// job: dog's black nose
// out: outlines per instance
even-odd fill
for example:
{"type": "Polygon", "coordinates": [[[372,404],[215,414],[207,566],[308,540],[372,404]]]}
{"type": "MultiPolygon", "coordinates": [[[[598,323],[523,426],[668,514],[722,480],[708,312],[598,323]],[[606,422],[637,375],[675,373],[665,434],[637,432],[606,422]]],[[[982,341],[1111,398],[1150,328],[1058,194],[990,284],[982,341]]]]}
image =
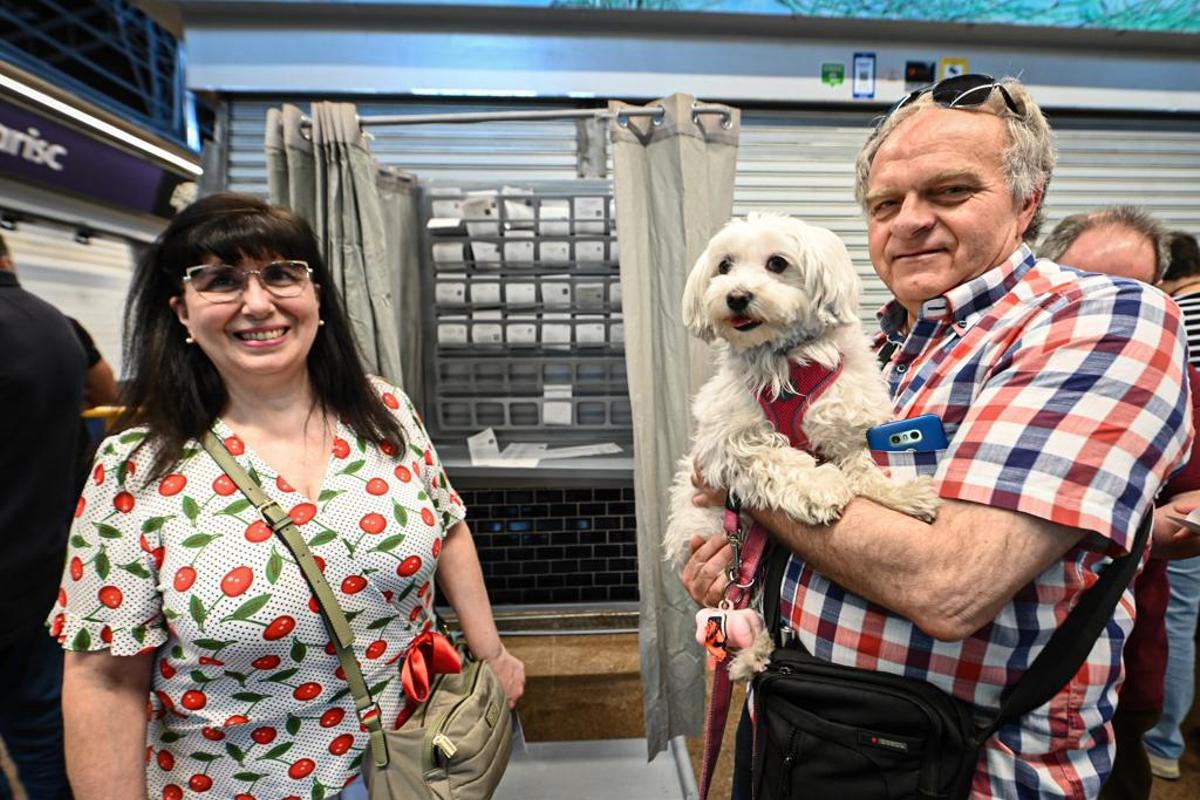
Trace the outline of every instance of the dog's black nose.
{"type": "Polygon", "coordinates": [[[734,312],[742,312],[747,308],[753,298],[753,294],[740,291],[734,291],[727,294],[726,303],[729,309],[734,312]]]}

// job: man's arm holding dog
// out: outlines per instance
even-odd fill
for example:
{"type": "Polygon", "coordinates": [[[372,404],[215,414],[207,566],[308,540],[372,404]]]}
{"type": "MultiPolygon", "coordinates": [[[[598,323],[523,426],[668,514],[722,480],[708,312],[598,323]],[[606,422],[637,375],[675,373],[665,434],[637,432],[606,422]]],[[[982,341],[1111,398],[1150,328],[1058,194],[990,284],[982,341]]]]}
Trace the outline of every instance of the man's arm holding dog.
{"type": "MultiPolygon", "coordinates": [[[[947,501],[934,524],[928,524],[858,497],[848,505],[838,523],[824,527],[803,526],[782,512],[755,510],[751,515],[775,535],[776,539],[806,560],[814,569],[849,590],[906,617],[931,636],[945,640],[961,640],[990,621],[1017,592],[1078,543],[1086,531],[1060,525],[1019,512],[960,501],[947,501]]],[[[702,543],[694,539],[693,554],[683,569],[683,581],[694,598],[703,603],[718,599],[725,585],[723,571],[731,555],[723,536],[702,543]]],[[[706,503],[717,499],[700,488],[706,503]]]]}

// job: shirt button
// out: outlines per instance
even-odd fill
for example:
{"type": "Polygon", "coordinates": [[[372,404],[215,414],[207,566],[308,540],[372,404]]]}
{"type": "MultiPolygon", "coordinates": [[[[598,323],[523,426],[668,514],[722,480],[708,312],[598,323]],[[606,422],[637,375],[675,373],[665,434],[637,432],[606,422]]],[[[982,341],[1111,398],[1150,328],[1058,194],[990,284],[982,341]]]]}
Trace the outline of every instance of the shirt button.
{"type": "Polygon", "coordinates": [[[906,372],[907,368],[906,364],[901,363],[896,366],[895,369],[898,373],[902,373],[906,372]]]}

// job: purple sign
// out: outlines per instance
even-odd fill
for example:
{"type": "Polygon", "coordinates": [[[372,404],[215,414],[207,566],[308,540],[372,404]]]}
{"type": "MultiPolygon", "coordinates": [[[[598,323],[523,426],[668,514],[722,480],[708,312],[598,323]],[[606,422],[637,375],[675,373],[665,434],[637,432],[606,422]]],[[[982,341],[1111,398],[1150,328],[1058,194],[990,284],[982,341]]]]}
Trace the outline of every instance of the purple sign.
{"type": "Polygon", "coordinates": [[[0,174],[69,191],[125,208],[167,217],[175,214],[169,202],[174,188],[186,179],[158,166],[22,107],[0,100],[0,174]]]}

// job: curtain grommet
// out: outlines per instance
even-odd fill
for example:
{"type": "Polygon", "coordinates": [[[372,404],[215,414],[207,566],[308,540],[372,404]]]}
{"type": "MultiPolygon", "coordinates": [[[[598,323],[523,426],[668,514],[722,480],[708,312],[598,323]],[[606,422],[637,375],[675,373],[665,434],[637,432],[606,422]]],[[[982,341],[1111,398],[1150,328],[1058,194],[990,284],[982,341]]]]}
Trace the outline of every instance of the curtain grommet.
{"type": "Polygon", "coordinates": [[[658,104],[657,109],[657,113],[651,117],[652,123],[653,126],[657,127],[662,125],[666,115],[666,110],[664,106],[658,104]]]}

